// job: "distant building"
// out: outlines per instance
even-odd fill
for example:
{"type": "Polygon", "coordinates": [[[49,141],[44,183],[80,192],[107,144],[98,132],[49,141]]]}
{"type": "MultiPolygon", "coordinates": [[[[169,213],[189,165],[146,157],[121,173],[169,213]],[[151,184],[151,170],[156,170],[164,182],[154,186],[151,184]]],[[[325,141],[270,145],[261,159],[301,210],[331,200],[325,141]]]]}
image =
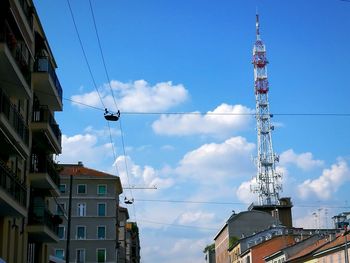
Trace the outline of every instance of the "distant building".
{"type": "MultiPolygon", "coordinates": [[[[67,213],[69,202],[70,177],[72,174],[72,198],[70,242],[70,262],[116,262],[118,245],[117,230],[118,223],[117,212],[119,200],[119,196],[122,192],[122,187],[119,177],[85,167],[81,162],[76,165],[70,164],[60,166],[64,169],[60,172],[61,181],[60,186],[61,196],[57,198],[57,202],[51,202],[51,206],[59,213],[67,213]],[[61,208],[66,211],[62,212],[61,208]]],[[[67,224],[66,217],[63,222],[59,227],[59,235],[60,239],[59,243],[52,245],[51,250],[55,256],[62,259],[66,258],[67,224]]]]}
{"type": "Polygon", "coordinates": [[[118,213],[119,222],[118,241],[119,241],[118,246],[118,263],[127,263],[126,255],[127,239],[126,241],[127,235],[127,230],[126,225],[127,227],[127,221],[129,218],[129,216],[127,208],[121,207],[119,207],[119,215],[118,213]]]}
{"type": "Polygon", "coordinates": [[[265,263],[286,262],[284,261],[291,262],[304,262],[307,260],[312,258],[312,253],[330,241],[330,236],[326,236],[315,234],[303,240],[298,241],[298,236],[295,240],[296,242],[294,245],[285,247],[269,256],[265,257],[265,263]]]}
{"type": "Polygon", "coordinates": [[[282,197],[284,198],[280,198],[278,204],[269,204],[271,205],[263,204],[256,204],[252,203],[249,207],[248,210],[253,210],[262,211],[266,212],[270,214],[275,218],[277,218],[281,223],[283,225],[287,227],[293,227],[292,218],[292,209],[293,205],[290,197],[282,197]]]}
{"type": "Polygon", "coordinates": [[[209,245],[205,248],[203,252],[204,252],[205,256],[205,262],[208,263],[214,263],[216,262],[215,255],[215,243],[214,243],[210,245],[209,245]]]}
{"type": "Polygon", "coordinates": [[[127,232],[126,233],[126,262],[129,263],[140,263],[140,249],[139,230],[136,222],[127,222],[126,227],[127,232]]]}
{"type": "Polygon", "coordinates": [[[315,262],[342,262],[346,263],[349,262],[350,248],[350,232],[346,232],[341,235],[340,235],[334,240],[323,246],[314,253],[313,256],[315,262]]]}
{"type": "Polygon", "coordinates": [[[334,227],[337,229],[347,229],[349,227],[350,219],[350,212],[344,212],[337,215],[332,217],[332,218],[334,222],[334,227]]]}
{"type": "Polygon", "coordinates": [[[237,214],[233,213],[219,232],[214,238],[215,244],[215,251],[216,263],[227,263],[229,256],[228,250],[231,243],[243,237],[251,235],[256,232],[266,229],[274,225],[278,225],[280,222],[269,214],[265,212],[252,210],[253,211],[247,211],[241,212],[237,214]]]}
{"type": "Polygon", "coordinates": [[[49,44],[32,0],[0,0],[0,7],[0,172],[0,262],[15,263],[21,262],[36,263],[49,262],[48,243],[58,242],[57,229],[60,219],[47,206],[48,198],[59,195],[58,187],[59,178],[52,155],[61,153],[61,132],[54,116],[56,111],[62,111],[62,88],[55,72],[57,66],[49,44]]]}

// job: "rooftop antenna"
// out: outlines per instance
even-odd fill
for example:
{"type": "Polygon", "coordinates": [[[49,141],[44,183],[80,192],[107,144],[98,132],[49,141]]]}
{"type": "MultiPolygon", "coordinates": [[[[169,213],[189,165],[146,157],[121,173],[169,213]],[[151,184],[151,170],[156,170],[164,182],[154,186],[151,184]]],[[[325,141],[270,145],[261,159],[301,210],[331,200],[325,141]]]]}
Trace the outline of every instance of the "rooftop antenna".
{"type": "Polygon", "coordinates": [[[268,61],[266,55],[266,48],[260,36],[260,27],[259,14],[256,12],[256,39],[253,50],[253,59],[252,63],[254,66],[254,86],[256,105],[257,137],[257,142],[258,154],[256,159],[257,171],[256,180],[258,186],[251,186],[252,191],[258,194],[259,205],[279,205],[279,191],[283,189],[279,181],[281,176],[275,169],[276,164],[279,160],[278,156],[274,154],[272,143],[272,134],[273,127],[271,123],[272,114],[270,114],[268,97],[269,87],[267,72],[267,67],[268,61]]]}

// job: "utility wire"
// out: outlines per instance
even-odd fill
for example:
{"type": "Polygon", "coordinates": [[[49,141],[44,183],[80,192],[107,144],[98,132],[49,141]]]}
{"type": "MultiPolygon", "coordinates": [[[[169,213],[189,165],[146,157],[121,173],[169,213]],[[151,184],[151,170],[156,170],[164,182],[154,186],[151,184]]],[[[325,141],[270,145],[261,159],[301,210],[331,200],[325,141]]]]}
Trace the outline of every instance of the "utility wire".
{"type": "MultiPolygon", "coordinates": [[[[91,2],[91,0],[89,0],[89,4],[91,13],[92,15],[95,32],[97,39],[100,52],[104,68],[104,69],[108,83],[108,85],[110,89],[116,109],[119,113],[119,110],[114,94],[111,84],[111,81],[108,72],[106,64],[102,47],[97,27],[94,13],[93,8],[91,2]]],[[[125,144],[124,139],[124,134],[122,126],[122,121],[123,120],[119,119],[119,125],[121,133],[122,148],[123,150],[124,156],[125,170],[129,187],[130,187],[130,184],[129,171],[126,158],[125,144]]],[[[133,210],[135,219],[136,221],[136,210],[134,202],[132,204],[133,206],[133,210]]],[[[132,189],[130,188],[130,194],[133,201],[133,196],[132,189]]],[[[111,139],[112,141],[112,136],[111,139]]],[[[115,157],[115,152],[114,155],[115,157]]]]}
{"type": "Polygon", "coordinates": [[[187,225],[180,224],[166,223],[154,221],[152,220],[142,219],[138,221],[148,223],[162,225],[170,226],[175,227],[187,228],[198,229],[209,230],[213,230],[217,231],[219,229],[217,228],[213,228],[203,227],[187,225]]]}
{"type": "Polygon", "coordinates": [[[67,2],[70,12],[71,16],[74,26],[79,42],[84,58],[89,71],[89,73],[94,85],[94,87],[97,92],[102,105],[105,108],[102,98],[99,91],[94,77],[88,60],[87,57],[79,32],[76,24],[74,16],[69,0],[67,0],[67,2]]]}
{"type": "Polygon", "coordinates": [[[113,99],[114,103],[116,107],[116,110],[118,110],[118,105],[117,105],[113,90],[111,85],[111,81],[108,73],[104,56],[100,39],[98,32],[97,26],[96,24],[95,17],[93,9],[91,2],[91,0],[89,0],[89,3],[92,16],[93,20],[94,27],[96,35],[98,42],[98,44],[102,60],[104,68],[104,69],[108,83],[108,85],[110,89],[113,99]]]}
{"type": "MultiPolygon", "coordinates": [[[[150,202],[171,203],[182,203],[197,204],[201,204],[222,205],[250,205],[250,203],[238,202],[226,202],[206,201],[201,201],[181,200],[177,200],[157,199],[140,199],[136,198],[135,201],[144,202],[150,202]]],[[[318,207],[329,208],[334,208],[334,209],[338,208],[342,208],[346,209],[350,207],[349,204],[347,207],[346,205],[342,206],[332,205],[312,204],[298,204],[298,203],[293,205],[293,207],[314,208],[318,207]]]]}
{"type": "MultiPolygon", "coordinates": [[[[139,111],[135,112],[127,111],[122,111],[121,114],[124,115],[198,115],[221,116],[256,116],[256,113],[238,113],[216,112],[202,112],[198,111],[192,112],[153,112],[139,111]]],[[[323,117],[321,116],[328,117],[350,117],[350,113],[333,113],[335,112],[313,113],[302,112],[300,113],[275,113],[271,112],[270,114],[274,116],[318,116],[323,117]]],[[[64,97],[61,99],[64,100],[90,108],[101,111],[105,111],[105,108],[92,105],[68,98],[64,97]]],[[[6,83],[17,87],[17,84],[0,78],[0,82],[6,83]]],[[[35,90],[36,93],[42,93],[46,95],[55,97],[57,96],[44,91],[35,90]]]]}

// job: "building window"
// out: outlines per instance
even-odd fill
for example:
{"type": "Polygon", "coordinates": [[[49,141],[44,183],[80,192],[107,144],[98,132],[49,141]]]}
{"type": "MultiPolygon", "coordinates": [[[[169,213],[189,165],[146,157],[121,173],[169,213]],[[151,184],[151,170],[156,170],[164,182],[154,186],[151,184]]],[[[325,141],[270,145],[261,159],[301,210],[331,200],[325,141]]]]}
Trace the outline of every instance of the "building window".
{"type": "Polygon", "coordinates": [[[61,184],[60,183],[59,188],[60,193],[66,193],[66,184],[61,184]]]}
{"type": "Polygon", "coordinates": [[[106,203],[98,203],[98,216],[106,216],[106,203]]]}
{"type": "Polygon", "coordinates": [[[86,239],[86,227],[84,226],[77,226],[77,233],[76,231],[77,235],[77,239],[86,239]]]}
{"type": "Polygon", "coordinates": [[[87,188],[86,184],[78,184],[77,187],[77,194],[86,194],[86,188],[87,188]]]}
{"type": "Polygon", "coordinates": [[[56,205],[56,214],[61,216],[64,215],[65,211],[65,203],[60,203],[56,205]]]}
{"type": "Polygon", "coordinates": [[[62,249],[55,249],[55,257],[62,259],[64,259],[64,250],[62,249]]]}
{"type": "Polygon", "coordinates": [[[97,188],[97,194],[100,195],[106,195],[107,193],[107,185],[103,184],[104,185],[98,185],[97,188]]]}
{"type": "Polygon", "coordinates": [[[97,235],[98,239],[105,239],[106,237],[106,227],[104,226],[98,226],[97,231],[97,235]]]}
{"type": "Polygon", "coordinates": [[[77,208],[77,215],[80,216],[86,216],[86,204],[84,203],[78,203],[77,208]]]}
{"type": "Polygon", "coordinates": [[[106,249],[97,249],[97,262],[106,262],[106,249]]]}
{"type": "Polygon", "coordinates": [[[63,226],[59,226],[58,229],[58,235],[59,239],[64,239],[65,229],[65,227],[63,226]]]}
{"type": "Polygon", "coordinates": [[[79,263],[84,263],[85,261],[85,249],[77,249],[76,252],[76,262],[79,263]]]}

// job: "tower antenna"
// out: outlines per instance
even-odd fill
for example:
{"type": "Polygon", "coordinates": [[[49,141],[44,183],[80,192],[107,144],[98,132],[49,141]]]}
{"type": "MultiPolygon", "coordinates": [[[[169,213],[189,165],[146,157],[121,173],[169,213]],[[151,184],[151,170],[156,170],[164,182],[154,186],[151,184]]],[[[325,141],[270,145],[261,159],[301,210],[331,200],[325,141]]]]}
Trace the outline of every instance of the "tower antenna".
{"type": "Polygon", "coordinates": [[[258,194],[259,205],[279,205],[279,192],[283,189],[280,182],[281,176],[276,170],[276,164],[279,160],[279,157],[273,152],[272,137],[271,133],[274,128],[271,123],[271,118],[274,117],[270,114],[268,97],[269,89],[269,85],[267,73],[267,67],[268,61],[266,57],[266,49],[265,45],[261,39],[260,34],[259,14],[257,12],[256,17],[256,41],[253,50],[253,59],[252,63],[254,66],[254,85],[256,105],[257,137],[257,142],[258,154],[256,162],[257,166],[256,185],[251,187],[252,191],[258,194]]]}

